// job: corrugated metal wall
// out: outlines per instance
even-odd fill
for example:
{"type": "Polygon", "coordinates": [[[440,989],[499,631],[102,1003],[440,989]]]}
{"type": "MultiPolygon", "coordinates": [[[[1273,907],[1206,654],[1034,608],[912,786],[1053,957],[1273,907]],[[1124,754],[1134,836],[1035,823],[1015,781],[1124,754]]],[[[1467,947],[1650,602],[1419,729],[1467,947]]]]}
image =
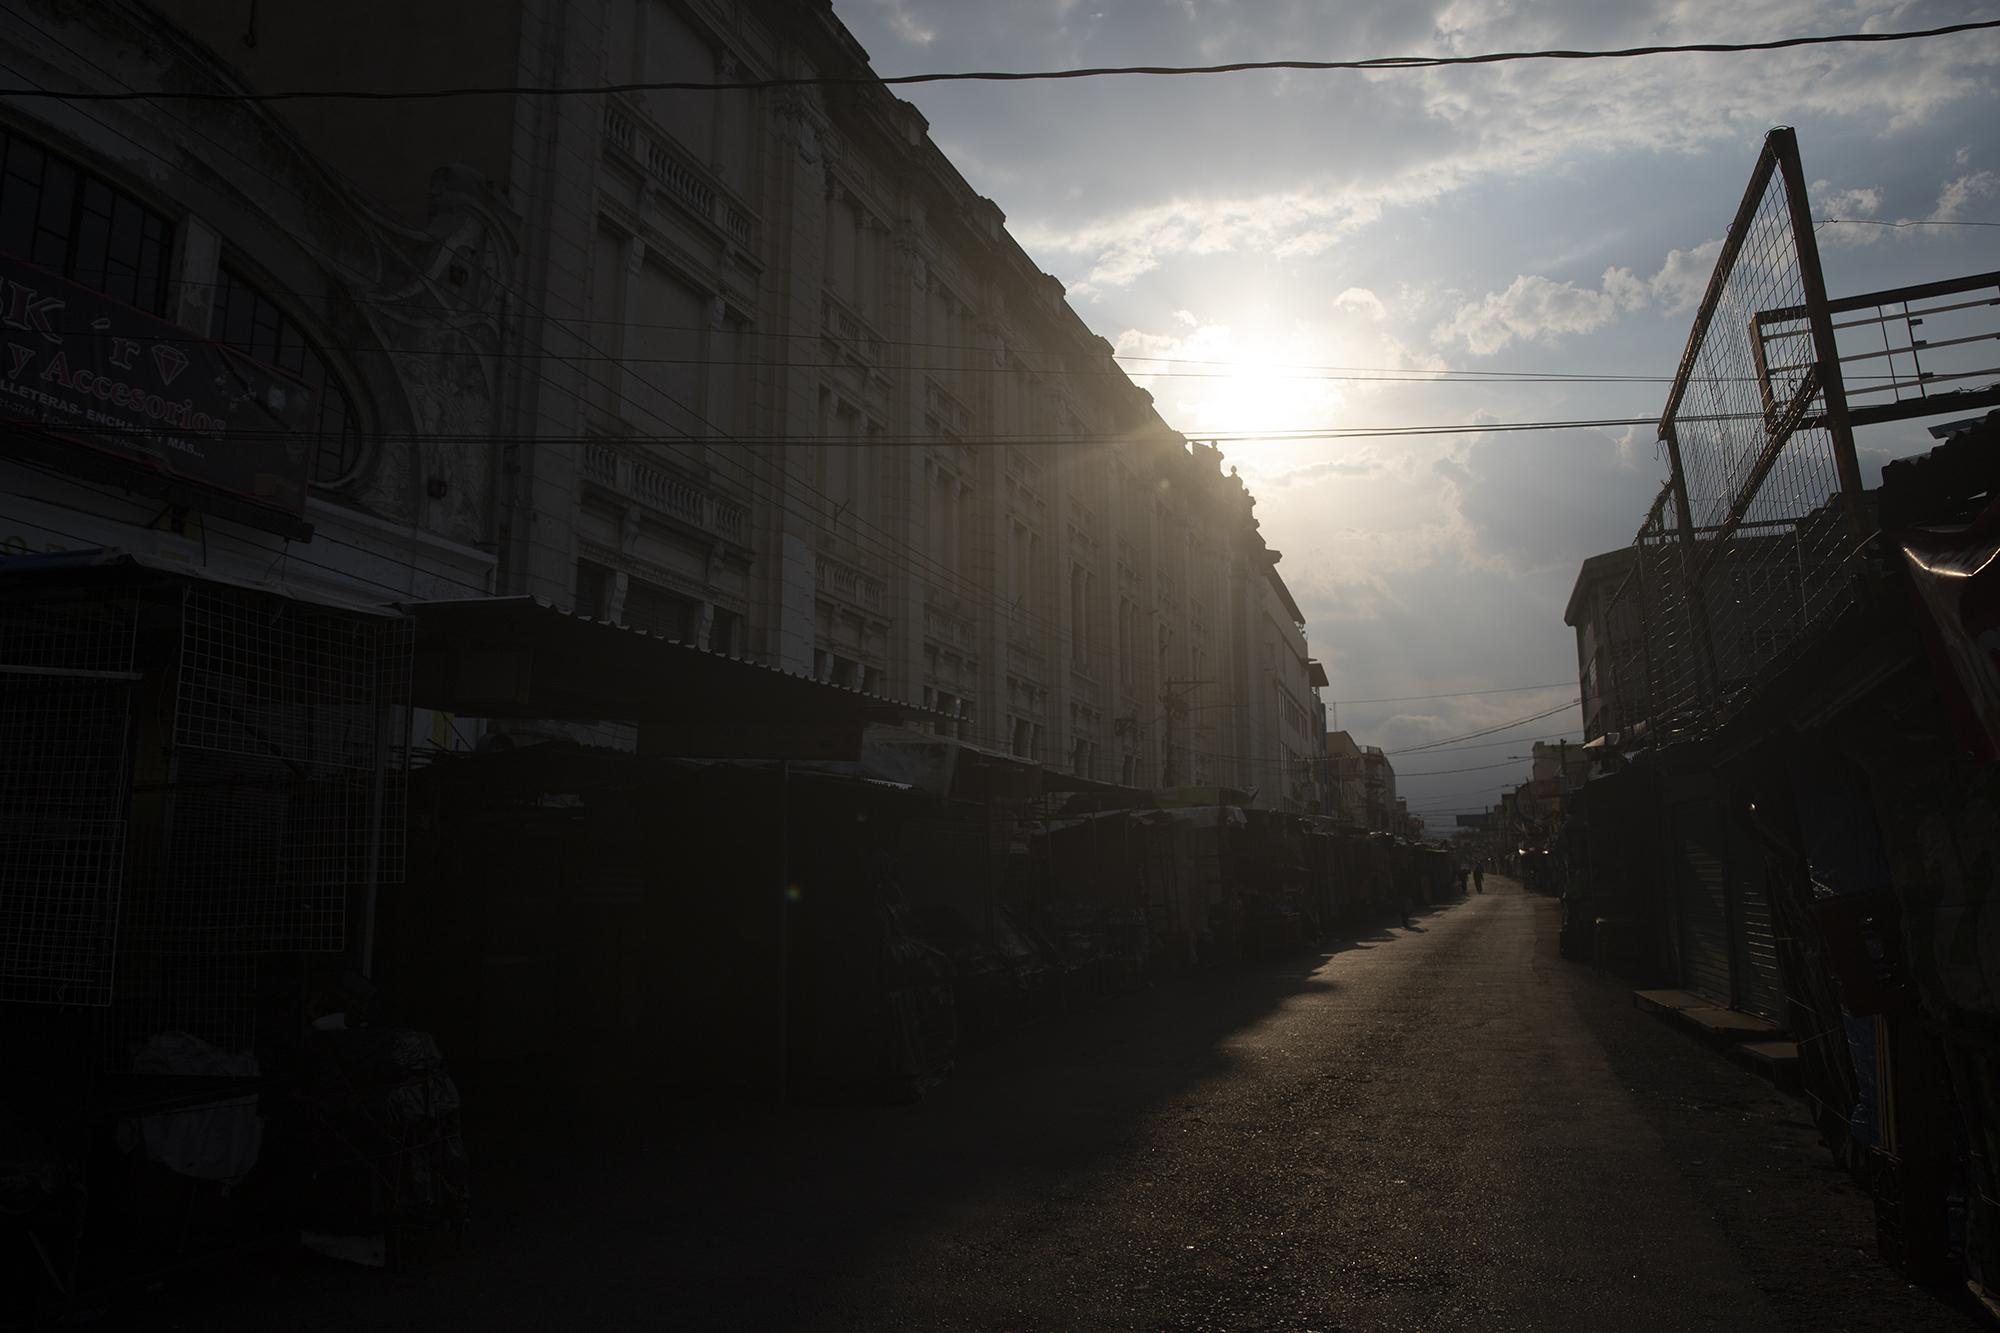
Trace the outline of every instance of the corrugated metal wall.
{"type": "Polygon", "coordinates": [[[1675,895],[1679,928],[1681,985],[1727,1007],[1732,1001],[1732,953],[1726,866],[1720,822],[1712,800],[1679,804],[1670,809],[1669,816],[1675,859],[1675,895]]]}
{"type": "Polygon", "coordinates": [[[1737,1009],[1782,1025],[1788,1021],[1785,995],[1781,980],[1773,908],[1767,883],[1765,860],[1740,834],[1731,839],[1731,884],[1734,891],[1734,969],[1737,1009]]]}

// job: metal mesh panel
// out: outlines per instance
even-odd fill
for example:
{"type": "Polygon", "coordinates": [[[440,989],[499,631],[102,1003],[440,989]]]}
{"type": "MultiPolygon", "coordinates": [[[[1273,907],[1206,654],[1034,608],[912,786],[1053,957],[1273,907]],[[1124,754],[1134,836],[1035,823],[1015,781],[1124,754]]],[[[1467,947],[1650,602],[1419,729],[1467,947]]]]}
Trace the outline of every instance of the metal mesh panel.
{"type": "Polygon", "coordinates": [[[139,617],[137,597],[129,593],[11,596],[0,608],[0,1001],[106,1005],[113,994],[113,961],[125,869],[129,733],[139,617]]]}
{"type": "Polygon", "coordinates": [[[118,998],[111,1012],[105,1053],[114,1068],[124,1068],[133,1053],[155,1032],[186,1032],[219,1047],[245,1050],[257,1048],[259,954],[213,950],[172,952],[130,951],[121,954],[118,969],[118,998]]]}
{"type": "Polygon", "coordinates": [[[366,884],[377,851],[385,871],[401,872],[403,744],[392,728],[406,722],[410,642],[405,622],[323,608],[240,590],[194,585],[183,594],[169,770],[164,782],[141,791],[143,846],[153,872],[128,908],[127,935],[133,949],[156,951],[334,952],[344,948],[351,893],[366,884]]]}
{"type": "Polygon", "coordinates": [[[414,654],[414,623],[405,617],[380,622],[373,628],[376,636],[377,696],[387,713],[388,746],[383,759],[383,794],[379,876],[382,883],[401,883],[407,867],[409,773],[412,756],[413,709],[410,705],[414,654]]]}
{"type": "Polygon", "coordinates": [[[1688,551],[1677,527],[1669,527],[1658,507],[1637,536],[1638,564],[1647,628],[1648,678],[1653,723],[1670,726],[1697,709],[1706,690],[1693,604],[1686,595],[1688,551]]]}
{"type": "Polygon", "coordinates": [[[369,773],[376,768],[379,712],[385,678],[380,665],[383,620],[236,590],[194,585],[185,592],[174,740],[176,747],[279,760],[296,772],[335,770],[369,773]]]}
{"type": "Polygon", "coordinates": [[[1655,713],[1682,730],[1719,721],[1749,685],[1851,594],[1858,566],[1854,519],[1844,502],[1858,491],[1843,393],[1813,241],[1797,224],[1809,216],[1792,134],[1774,130],[1765,145],[1699,312],[1659,429],[1674,472],[1637,538],[1646,588],[1655,713]]]}

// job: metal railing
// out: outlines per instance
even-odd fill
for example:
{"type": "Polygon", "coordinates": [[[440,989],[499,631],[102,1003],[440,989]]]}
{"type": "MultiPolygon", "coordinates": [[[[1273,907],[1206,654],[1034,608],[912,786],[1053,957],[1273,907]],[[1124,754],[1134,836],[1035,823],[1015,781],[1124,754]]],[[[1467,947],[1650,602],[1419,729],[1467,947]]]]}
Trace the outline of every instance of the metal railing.
{"type": "Polygon", "coordinates": [[[602,131],[605,144],[630,160],[652,178],[664,194],[715,227],[744,249],[755,252],[757,220],[749,208],[733,197],[715,176],[693,161],[661,133],[649,126],[644,115],[634,107],[614,98],[607,98],[602,131]]]}

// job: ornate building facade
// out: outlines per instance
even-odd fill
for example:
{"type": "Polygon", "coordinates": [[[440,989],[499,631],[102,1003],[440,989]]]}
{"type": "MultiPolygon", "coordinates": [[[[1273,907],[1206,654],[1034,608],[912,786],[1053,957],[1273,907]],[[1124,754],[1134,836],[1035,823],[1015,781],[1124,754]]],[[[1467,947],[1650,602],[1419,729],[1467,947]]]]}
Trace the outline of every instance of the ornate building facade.
{"type": "MultiPolygon", "coordinates": [[[[495,566],[488,462],[500,381],[501,295],[492,275],[512,265],[519,222],[478,172],[443,164],[418,182],[414,219],[394,218],[341,178],[298,134],[260,105],[226,100],[162,103],[14,99],[0,109],[0,253],[11,295],[42,315],[9,321],[7,448],[0,452],[0,541],[11,554],[114,548],[213,576],[359,604],[492,592],[495,566]],[[225,447],[175,437],[172,427],[199,428],[209,413],[250,427],[270,446],[253,468],[225,447]]],[[[164,87],[226,95],[242,86],[232,67],[149,5],[29,3],[17,16],[4,62],[10,86],[59,92],[164,87]]]]}
{"type": "MultiPolygon", "coordinates": [[[[727,90],[493,94],[425,104],[279,102],[287,126],[405,229],[438,234],[422,184],[442,162],[484,182],[518,222],[518,241],[488,273],[497,315],[489,450],[466,454],[452,483],[490,495],[494,591],[524,594],[856,689],[921,701],[946,713],[955,738],[1094,779],[1140,786],[1227,785],[1303,810],[1311,805],[1312,703],[1301,617],[1256,526],[1253,500],[1216,450],[1178,436],[1007,231],[1000,207],[973,191],[930,138],[922,115],[877,83],[727,90]]],[[[157,1],[257,90],[302,89],[329,77],[374,88],[472,86],[541,89],[806,78],[872,79],[866,55],[826,5],[797,0],[493,0],[427,6],[264,4],[253,17],[187,0],[157,1]]],[[[386,449],[375,460],[377,489],[396,484],[386,449]]]]}

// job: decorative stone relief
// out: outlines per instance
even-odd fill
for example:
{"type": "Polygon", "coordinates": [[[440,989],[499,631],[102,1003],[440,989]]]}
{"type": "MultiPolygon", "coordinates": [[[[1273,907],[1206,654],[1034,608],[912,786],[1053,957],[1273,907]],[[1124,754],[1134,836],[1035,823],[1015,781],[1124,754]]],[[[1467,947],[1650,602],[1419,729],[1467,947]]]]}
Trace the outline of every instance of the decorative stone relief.
{"type": "Polygon", "coordinates": [[[830,157],[825,111],[807,88],[788,88],[777,91],[772,104],[779,122],[790,123],[789,135],[802,163],[813,166],[830,157]]]}
{"type": "MultiPolygon", "coordinates": [[[[414,496],[428,529],[468,544],[484,540],[485,474],[491,463],[485,441],[494,428],[505,295],[517,251],[517,220],[481,175],[468,166],[449,166],[432,173],[430,223],[421,231],[380,224],[374,289],[361,291],[358,307],[387,353],[408,408],[408,426],[420,440],[419,449],[387,449],[360,497],[365,506],[381,514],[407,513],[414,496]],[[428,494],[430,478],[447,479],[442,495],[428,494]],[[390,455],[399,455],[416,468],[390,466],[390,455]]],[[[384,428],[400,429],[399,422],[384,420],[384,428]]]]}

